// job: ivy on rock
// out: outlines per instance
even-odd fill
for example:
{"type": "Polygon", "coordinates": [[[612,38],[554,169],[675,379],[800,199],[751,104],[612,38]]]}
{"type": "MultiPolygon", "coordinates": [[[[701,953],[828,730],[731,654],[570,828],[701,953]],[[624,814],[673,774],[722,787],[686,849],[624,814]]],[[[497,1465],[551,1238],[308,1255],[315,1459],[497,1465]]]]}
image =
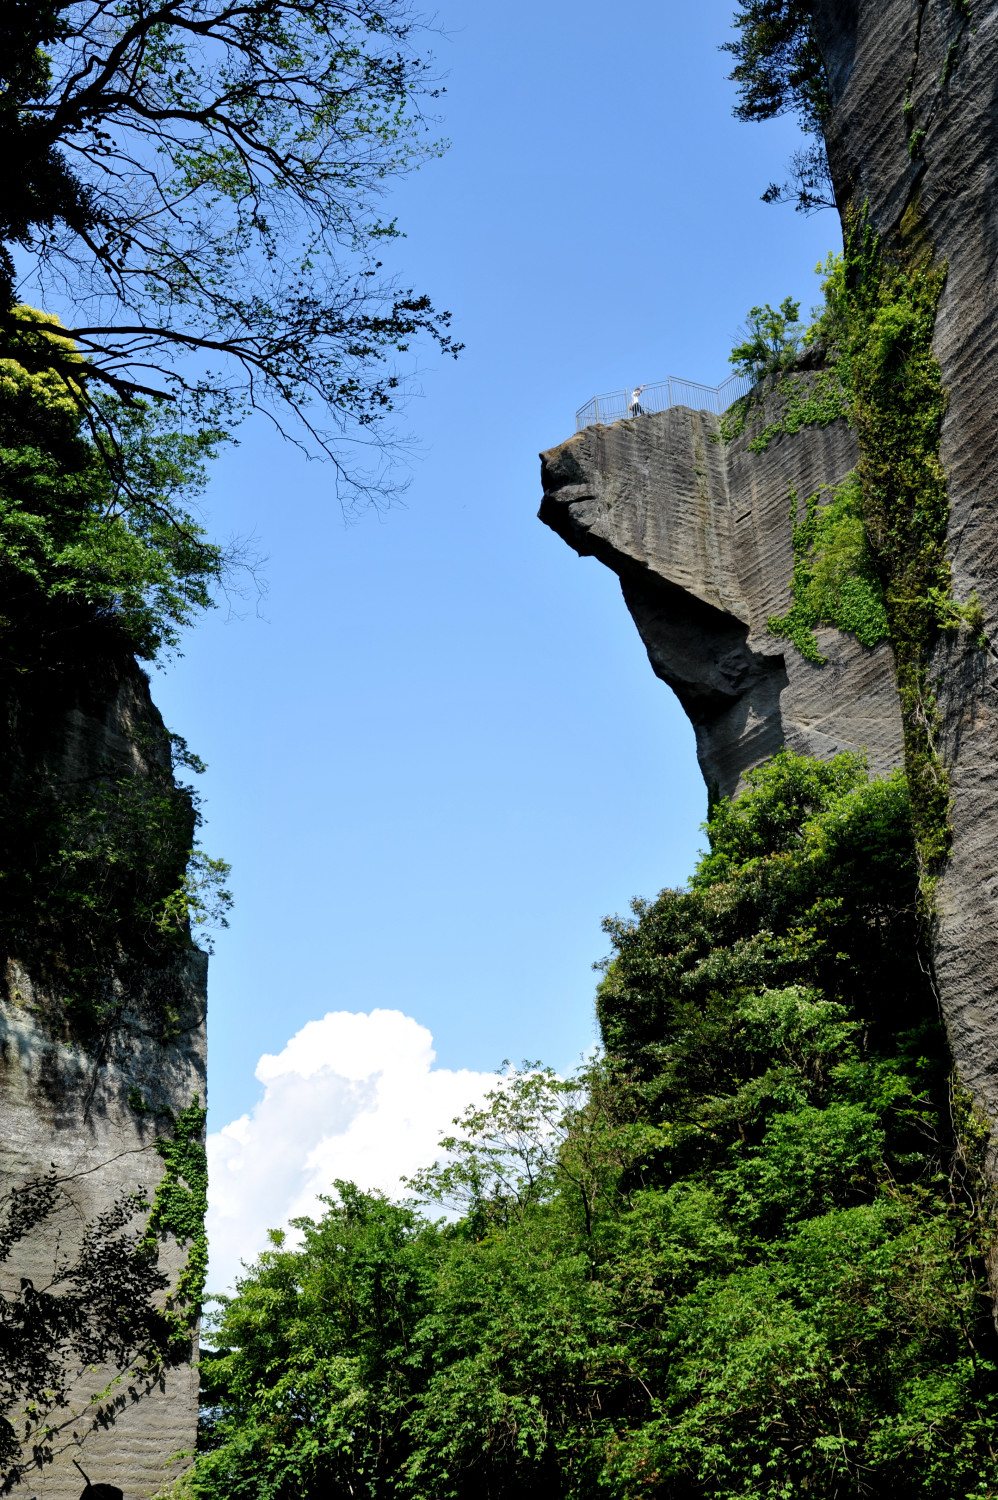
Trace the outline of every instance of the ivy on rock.
{"type": "Polygon", "coordinates": [[[825,664],[813,632],[817,625],[826,625],[854,635],[864,646],[873,647],[888,636],[889,630],[880,581],[874,568],[863,520],[862,491],[854,472],[835,487],[825,486],[806,500],[804,519],[800,518],[797,491],[790,491],[790,513],[795,564],[791,585],[793,604],[785,615],[768,617],[768,631],[791,641],[806,659],[818,665],[825,664]]]}

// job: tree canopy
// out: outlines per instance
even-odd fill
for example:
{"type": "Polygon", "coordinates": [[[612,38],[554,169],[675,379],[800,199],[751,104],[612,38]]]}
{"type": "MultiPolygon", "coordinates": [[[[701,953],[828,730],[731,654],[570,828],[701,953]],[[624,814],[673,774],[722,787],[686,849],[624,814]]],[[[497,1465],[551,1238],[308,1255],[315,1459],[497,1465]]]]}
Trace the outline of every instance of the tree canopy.
{"type": "Polygon", "coordinates": [[[606,1052],[572,1081],[528,1065],[457,1122],[443,1161],[410,1184],[417,1201],[395,1202],[341,1182],[294,1246],[279,1235],[220,1306],[202,1366],[204,1417],[200,1456],[179,1491],[198,1500],[311,1500],[330,1495],[385,1500],[635,1500],[644,1494],[667,1500],[849,1500],[890,1495],[942,1500],[998,1494],[992,1435],[998,1397],[986,1264],[992,1241],[990,1192],[981,1171],[988,1132],[956,1085],[924,966],[910,809],[903,777],[872,781],[855,755],[822,764],[784,752],[752,775],[744,797],[713,809],[708,847],[687,890],[669,890],[606,924],[613,944],[597,1002],[606,1052]],[[443,1203],[458,1217],[436,1222],[425,1209],[443,1203]]]}
{"type": "Polygon", "coordinates": [[[825,68],[814,30],[812,0],[739,0],[734,20],[737,37],[721,46],[736,59],[730,78],[738,85],[739,100],[733,113],[743,121],[761,121],[787,113],[794,114],[809,142],[791,156],[791,179],[785,184],[771,183],[762,198],[768,202],[793,202],[802,213],[836,205],[824,140],[828,104],[825,68]]]}
{"type": "MultiPolygon", "coordinates": [[[[419,25],[405,0],[51,0],[4,0],[0,7],[0,150],[17,165],[0,208],[0,340],[17,340],[17,286],[27,276],[50,303],[75,310],[66,330],[86,362],[84,388],[172,400],[182,420],[212,429],[249,407],[266,409],[286,435],[334,461],[342,481],[376,491],[384,475],[349,461],[344,440],[377,431],[377,419],[391,409],[401,380],[391,361],[421,334],[454,354],[446,313],[436,313],[428,297],[384,277],[377,250],[399,232],[378,210],[387,182],[440,151],[422,108],[436,93],[429,60],[416,49],[419,25]]],[[[49,345],[35,354],[51,362],[59,349],[49,345]]]]}

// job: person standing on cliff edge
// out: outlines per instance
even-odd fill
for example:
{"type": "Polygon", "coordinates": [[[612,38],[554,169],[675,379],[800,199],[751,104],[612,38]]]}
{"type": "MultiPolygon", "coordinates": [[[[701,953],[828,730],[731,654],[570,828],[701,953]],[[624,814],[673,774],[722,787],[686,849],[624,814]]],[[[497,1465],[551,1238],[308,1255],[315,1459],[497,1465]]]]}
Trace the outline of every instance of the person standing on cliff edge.
{"type": "Polygon", "coordinates": [[[645,414],[640,404],[640,397],[644,388],[643,384],[636,387],[632,392],[628,406],[629,416],[634,417],[645,414]]]}

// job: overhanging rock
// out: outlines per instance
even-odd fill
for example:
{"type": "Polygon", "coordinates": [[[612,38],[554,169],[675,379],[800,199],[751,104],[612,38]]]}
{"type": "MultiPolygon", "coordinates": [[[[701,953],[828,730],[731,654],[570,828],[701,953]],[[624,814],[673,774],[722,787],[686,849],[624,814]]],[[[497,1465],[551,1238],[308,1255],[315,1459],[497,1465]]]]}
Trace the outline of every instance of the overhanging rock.
{"type": "Polygon", "coordinates": [[[544,494],[539,516],[581,555],[593,555],[619,575],[623,594],[657,675],[674,690],[695,729],[699,764],[712,795],[733,795],[746,771],[784,747],[825,758],[844,750],[864,750],[875,773],[882,774],[902,763],[901,724],[890,648],[885,642],[871,649],[832,628],[815,632],[826,664],[818,667],[766,628],[769,616],[786,613],[791,601],[789,586],[794,564],[790,516],[791,492],[800,500],[845,476],[857,463],[855,435],[844,420],[778,437],[760,454],[749,451],[750,432],[723,444],[716,416],[680,406],[664,412],[588,429],[541,455],[544,494]]]}

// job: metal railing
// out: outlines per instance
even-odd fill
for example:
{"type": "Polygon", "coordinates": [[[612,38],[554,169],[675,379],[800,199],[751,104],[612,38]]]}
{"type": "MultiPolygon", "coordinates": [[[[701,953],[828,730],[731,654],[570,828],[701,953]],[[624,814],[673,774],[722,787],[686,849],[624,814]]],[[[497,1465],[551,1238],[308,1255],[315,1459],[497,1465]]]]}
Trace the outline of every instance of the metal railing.
{"type": "Polygon", "coordinates": [[[644,385],[638,398],[639,411],[633,410],[633,386],[595,396],[576,412],[576,430],[581,431],[593,424],[606,425],[634,415],[651,414],[677,406],[683,406],[720,415],[736,400],[750,391],[755,382],[752,376],[733,374],[715,388],[676,377],[668,377],[663,381],[644,385]]]}

